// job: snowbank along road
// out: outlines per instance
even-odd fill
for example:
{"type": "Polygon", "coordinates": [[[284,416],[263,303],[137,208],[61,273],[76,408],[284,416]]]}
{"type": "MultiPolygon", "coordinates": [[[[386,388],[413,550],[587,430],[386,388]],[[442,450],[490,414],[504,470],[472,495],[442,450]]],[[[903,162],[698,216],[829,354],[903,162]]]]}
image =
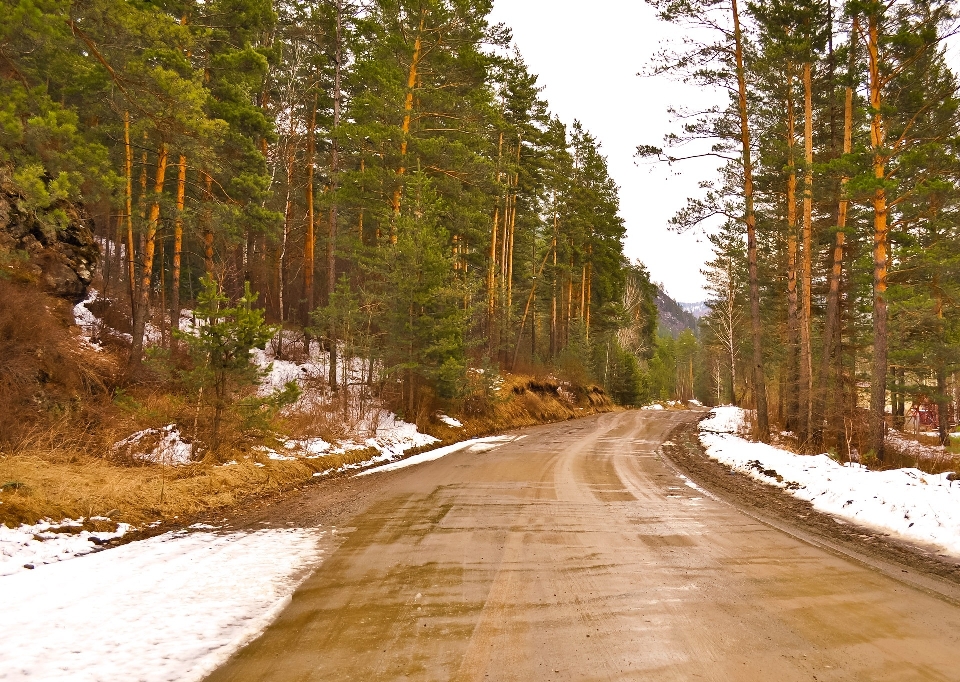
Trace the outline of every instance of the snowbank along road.
{"type": "Polygon", "coordinates": [[[207,679],[214,682],[260,680],[776,680],[960,680],[960,607],[777,530],[701,492],[664,461],[659,449],[675,427],[703,416],[692,412],[619,412],[527,431],[528,436],[481,455],[464,451],[427,464],[379,476],[393,477],[341,533],[344,539],[294,595],[292,602],[268,630],[207,679]]]}

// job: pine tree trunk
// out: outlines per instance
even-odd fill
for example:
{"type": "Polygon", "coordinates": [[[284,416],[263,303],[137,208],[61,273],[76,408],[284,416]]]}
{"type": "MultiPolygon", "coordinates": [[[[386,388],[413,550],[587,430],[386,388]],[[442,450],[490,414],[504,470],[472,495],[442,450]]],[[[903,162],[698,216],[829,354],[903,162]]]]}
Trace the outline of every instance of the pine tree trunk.
{"type": "Polygon", "coordinates": [[[558,218],[555,212],[554,217],[552,247],[553,272],[552,277],[551,306],[550,329],[550,356],[551,360],[556,357],[557,351],[557,334],[558,330],[557,309],[557,240],[558,218]]]}
{"type": "Polygon", "coordinates": [[[725,344],[729,359],[730,373],[729,404],[737,406],[736,389],[736,354],[735,301],[734,265],[732,257],[728,262],[726,308],[726,327],[725,344]]]}
{"type": "Polygon", "coordinates": [[[871,381],[870,420],[870,446],[880,461],[884,461],[887,360],[888,351],[887,334],[887,303],[886,299],[888,256],[888,212],[886,191],[882,184],[885,180],[887,160],[883,150],[885,139],[885,124],[881,110],[883,81],[880,71],[879,38],[879,17],[874,13],[869,16],[867,49],[868,53],[870,106],[872,111],[871,132],[871,142],[873,153],[874,176],[878,183],[873,199],[874,219],[874,242],[873,257],[874,271],[873,294],[873,359],[871,381]]]}
{"type": "Polygon", "coordinates": [[[185,205],[185,195],[187,164],[186,156],[182,154],[179,157],[178,170],[176,208],[177,213],[174,226],[174,233],[170,312],[171,318],[171,330],[180,331],[180,292],[181,266],[183,239],[183,213],[185,205]]]}
{"type": "MultiPolygon", "coordinates": [[[[840,310],[840,286],[842,273],[849,202],[845,191],[850,178],[843,176],[840,182],[840,197],[837,216],[837,228],[835,236],[828,290],[823,341],[823,348],[811,419],[811,449],[816,453],[824,448],[823,431],[824,427],[827,391],[831,384],[830,369],[832,360],[837,353],[840,310]]],[[[848,155],[852,150],[853,116],[853,86],[849,85],[845,88],[843,154],[848,155]]],[[[855,66],[855,42],[859,29],[859,23],[855,16],[851,36],[849,78],[853,77],[855,66]]]]}
{"type": "Polygon", "coordinates": [[[212,223],[212,212],[209,204],[212,200],[212,178],[208,173],[204,172],[205,191],[204,198],[208,205],[204,210],[204,255],[205,273],[209,278],[213,279],[214,263],[214,235],[212,223]]]}
{"type": "MultiPolygon", "coordinates": [[[[340,163],[339,130],[341,115],[342,95],[341,88],[343,51],[342,50],[342,0],[336,0],[336,46],[334,64],[333,105],[333,116],[331,132],[331,166],[330,164],[332,202],[330,207],[328,235],[326,255],[327,267],[327,303],[329,304],[336,285],[336,244],[338,225],[338,199],[340,163]]],[[[331,329],[329,344],[328,380],[331,390],[337,390],[338,336],[335,324],[331,329]]],[[[409,117],[412,106],[412,96],[413,92],[412,87],[408,93],[410,108],[406,111],[404,137],[404,146],[409,130],[409,117]]]]}
{"type": "Polygon", "coordinates": [[[134,235],[132,215],[132,175],[133,155],[130,134],[130,121],[129,112],[124,111],[125,160],[126,184],[126,194],[125,198],[127,235],[126,236],[126,250],[127,270],[131,307],[131,312],[135,306],[136,296],[136,274],[134,244],[134,235]]]}
{"type": "MultiPolygon", "coordinates": [[[[592,280],[592,260],[588,260],[586,267],[586,283],[585,306],[585,337],[588,344],[590,339],[591,317],[592,280]]],[[[588,247],[588,259],[592,259],[592,243],[588,247]]]]}
{"type": "Polygon", "coordinates": [[[787,63],[787,155],[788,173],[786,198],[787,202],[787,276],[788,283],[787,300],[787,372],[785,408],[786,413],[785,426],[787,431],[799,433],[799,379],[799,338],[800,321],[797,279],[798,244],[796,198],[797,181],[795,163],[795,147],[796,143],[794,106],[793,101],[793,63],[787,63]]]}
{"type": "Polygon", "coordinates": [[[742,38],[737,0],[732,0],[732,11],[734,28],[736,68],[738,84],[738,100],[740,119],[744,181],[745,219],[747,231],[747,239],[752,341],[752,369],[758,428],[758,439],[762,442],[768,442],[770,437],[763,357],[763,333],[760,312],[760,301],[756,227],[754,209],[752,156],[748,115],[742,38]]]}
{"type": "Polygon", "coordinates": [[[134,311],[132,348],[128,363],[128,372],[132,375],[138,374],[142,361],[144,333],[149,311],[151,287],[153,275],[153,264],[160,213],[160,195],[163,189],[168,156],[166,144],[161,142],[158,154],[154,188],[154,196],[144,234],[144,247],[142,253],[142,264],[140,282],[137,294],[137,304],[134,311]]]}
{"type": "Polygon", "coordinates": [[[394,192],[392,204],[393,215],[390,228],[390,242],[393,246],[397,243],[396,222],[400,214],[402,193],[402,180],[406,170],[405,165],[414,100],[414,93],[417,82],[419,64],[422,54],[422,36],[425,24],[425,8],[421,13],[418,32],[415,38],[414,47],[408,74],[407,88],[404,106],[404,115],[401,132],[400,165],[397,172],[398,178],[398,185],[394,192]]]}
{"type": "Polygon", "coordinates": [[[805,163],[803,209],[802,295],[799,412],[799,440],[802,452],[807,452],[809,448],[810,428],[812,402],[812,362],[811,339],[812,287],[812,226],[813,180],[812,67],[810,61],[803,64],[805,163]]]}
{"type": "Polygon", "coordinates": [[[306,169],[307,173],[305,193],[306,197],[307,221],[304,245],[304,287],[302,319],[304,326],[309,325],[311,312],[315,309],[314,295],[315,251],[315,216],[314,193],[315,158],[315,140],[316,118],[318,97],[315,92],[310,113],[307,130],[307,144],[306,148],[307,160],[306,169]]]}

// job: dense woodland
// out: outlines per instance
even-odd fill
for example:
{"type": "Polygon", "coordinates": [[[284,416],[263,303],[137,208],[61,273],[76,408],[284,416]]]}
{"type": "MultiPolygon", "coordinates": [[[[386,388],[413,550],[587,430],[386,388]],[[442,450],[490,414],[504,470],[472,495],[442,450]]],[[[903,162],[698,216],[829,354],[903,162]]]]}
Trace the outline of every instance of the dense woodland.
{"type": "Polygon", "coordinates": [[[161,345],[177,353],[182,309],[194,307],[207,278],[227,301],[249,301],[288,333],[275,338],[277,357],[296,352],[289,333],[318,344],[329,357],[329,385],[358,380],[343,358],[368,367],[367,377],[399,388],[393,402],[403,414],[416,415],[421,400],[455,398],[467,389],[474,369],[559,373],[576,382],[597,382],[623,404],[639,403],[648,389],[642,366],[653,354],[656,327],[655,292],[646,270],[623,256],[624,223],[618,215],[618,196],[598,141],[576,121],[568,126],[550,114],[536,81],[512,46],[509,28],[488,23],[490,0],[344,0],[84,1],[6,0],[0,34],[0,170],[25,207],[57,229],[61,204],[81,205],[94,220],[103,255],[100,268],[110,324],[131,337],[125,380],[140,381],[149,371],[144,337],[158,329],[161,345]]]}
{"type": "Polygon", "coordinates": [[[706,154],[723,160],[719,176],[674,217],[674,228],[685,231],[720,219],[721,227],[710,234],[715,254],[705,271],[709,281],[711,314],[705,319],[698,388],[703,395],[756,408],[758,438],[768,440],[775,424],[795,434],[802,449],[819,452],[826,446],[845,454],[851,447],[884,461],[885,429],[904,426],[906,404],[935,416],[927,429],[938,430],[943,444],[955,419],[960,346],[960,239],[960,127],[956,76],[946,64],[946,42],[957,30],[955,6],[940,0],[858,0],[836,5],[824,0],[741,2],[734,0],[650,0],[662,19],[687,27],[692,40],[679,52],[663,51],[651,70],[730,94],[722,105],[706,111],[678,111],[678,128],[662,146],[640,146],[639,155],[678,165],[691,156],[706,154]]]}

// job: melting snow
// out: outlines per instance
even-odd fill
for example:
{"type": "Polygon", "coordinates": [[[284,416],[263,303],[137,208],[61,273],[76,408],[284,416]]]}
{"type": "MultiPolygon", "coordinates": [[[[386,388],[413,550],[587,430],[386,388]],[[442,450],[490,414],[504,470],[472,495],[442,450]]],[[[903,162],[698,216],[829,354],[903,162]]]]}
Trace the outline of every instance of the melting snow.
{"type": "MultiPolygon", "coordinates": [[[[97,551],[100,545],[112,539],[121,537],[132,528],[127,524],[119,523],[115,532],[102,532],[82,530],[84,519],[65,519],[57,524],[48,520],[34,525],[23,525],[12,529],[0,523],[0,576],[5,576],[26,571],[28,567],[37,568],[43,565],[67,560],[97,551]]],[[[110,520],[98,517],[91,520],[110,520]]]]}
{"type": "Polygon", "coordinates": [[[449,426],[455,428],[460,428],[464,425],[460,421],[454,418],[444,414],[440,414],[438,417],[440,421],[449,426]]]}
{"type": "Polygon", "coordinates": [[[120,441],[113,446],[114,451],[125,449],[136,459],[166,465],[183,465],[191,462],[192,450],[192,445],[183,441],[179,430],[175,423],[158,429],[146,429],[135,433],[120,441]],[[145,441],[150,444],[147,449],[142,449],[141,444],[145,441]]]}
{"type": "Polygon", "coordinates": [[[239,648],[259,634],[285,607],[298,584],[321,558],[320,531],[308,529],[271,529],[245,533],[175,532],[77,559],[0,577],[3,607],[0,611],[0,638],[3,642],[3,663],[0,680],[31,680],[83,682],[133,680],[148,682],[201,680],[239,648]]]}
{"type": "Polygon", "coordinates": [[[489,451],[504,444],[526,437],[522,435],[516,436],[502,435],[469,440],[436,449],[410,457],[400,461],[391,463],[361,472],[358,476],[362,476],[370,474],[395,470],[438,459],[458,451],[465,450],[475,453],[481,453],[489,451]]]}
{"type": "Polygon", "coordinates": [[[857,464],[840,464],[826,455],[802,456],[760,443],[750,442],[734,434],[743,427],[745,412],[733,406],[713,409],[711,418],[702,422],[700,439],[710,457],[767,483],[786,488],[791,494],[809,501],[819,510],[868,527],[896,534],[908,540],[934,545],[960,557],[960,485],[952,486],[946,474],[933,475],[914,469],[871,471],[857,464]]]}

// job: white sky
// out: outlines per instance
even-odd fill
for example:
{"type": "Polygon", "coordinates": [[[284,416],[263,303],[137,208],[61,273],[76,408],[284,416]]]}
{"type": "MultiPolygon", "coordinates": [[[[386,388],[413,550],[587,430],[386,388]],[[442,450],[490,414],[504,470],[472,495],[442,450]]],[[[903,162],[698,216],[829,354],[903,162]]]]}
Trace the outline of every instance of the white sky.
{"type": "MultiPolygon", "coordinates": [[[[660,145],[664,134],[675,129],[667,113],[667,105],[694,107],[717,101],[720,95],[662,78],[642,78],[635,75],[645,67],[664,39],[679,37],[676,27],[658,21],[644,0],[496,0],[491,20],[512,27],[516,44],[532,72],[537,74],[552,112],[569,125],[576,118],[602,142],[602,152],[608,157],[611,175],[620,187],[621,211],[627,227],[626,254],[647,264],[654,280],[663,284],[667,292],[678,301],[693,302],[705,299],[701,266],[711,256],[709,244],[701,233],[679,235],[667,229],[667,222],[686,202],[687,196],[699,196],[698,181],[715,178],[715,161],[685,162],[671,169],[663,165],[636,164],[633,155],[638,144],[660,145]]],[[[960,36],[955,36],[949,43],[948,62],[960,72],[960,36]]]]}
{"type": "Polygon", "coordinates": [[[654,280],[662,283],[672,298],[693,303],[705,297],[700,269],[710,255],[709,243],[700,235],[674,233],[667,230],[667,221],[684,204],[688,196],[698,196],[697,182],[713,177],[714,162],[692,162],[670,169],[661,165],[636,165],[633,155],[638,144],[660,144],[664,134],[673,128],[666,110],[668,104],[693,106],[715,96],[669,80],[637,77],[664,38],[677,30],[656,20],[649,6],[640,0],[496,0],[491,19],[511,26],[516,43],[531,72],[538,74],[552,112],[569,125],[576,118],[602,142],[602,150],[609,160],[611,175],[620,187],[621,211],[627,227],[626,254],[631,258],[646,263],[654,280]]]}

